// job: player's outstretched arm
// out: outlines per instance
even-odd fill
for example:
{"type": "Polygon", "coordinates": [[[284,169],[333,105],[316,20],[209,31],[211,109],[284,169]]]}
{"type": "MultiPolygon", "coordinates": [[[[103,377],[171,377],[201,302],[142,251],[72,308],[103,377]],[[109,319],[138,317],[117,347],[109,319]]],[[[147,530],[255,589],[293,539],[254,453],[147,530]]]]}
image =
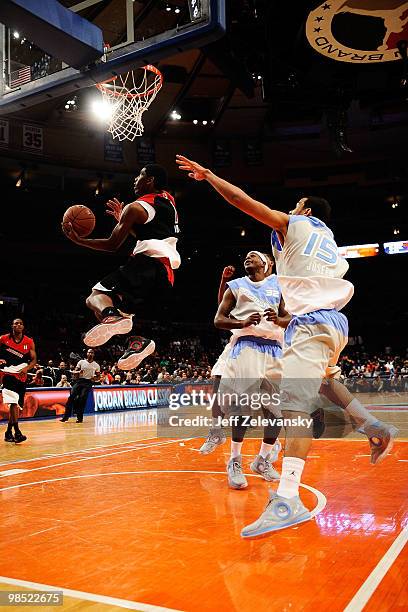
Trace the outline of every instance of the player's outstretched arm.
{"type": "Polygon", "coordinates": [[[134,203],[125,207],[119,221],[113,230],[109,238],[100,239],[82,238],[74,231],[71,224],[67,224],[63,226],[63,231],[68,238],[76,244],[94,250],[112,252],[117,251],[132,231],[133,226],[143,224],[147,221],[148,215],[144,208],[139,203],[134,203]]]}
{"type": "Polygon", "coordinates": [[[269,227],[275,229],[285,235],[287,230],[289,218],[289,214],[279,211],[270,209],[264,204],[252,198],[241,189],[219,177],[210,170],[191,160],[181,155],[176,155],[176,162],[181,170],[188,172],[188,176],[198,181],[205,180],[212,185],[217,192],[227,201],[231,204],[269,227]]]}

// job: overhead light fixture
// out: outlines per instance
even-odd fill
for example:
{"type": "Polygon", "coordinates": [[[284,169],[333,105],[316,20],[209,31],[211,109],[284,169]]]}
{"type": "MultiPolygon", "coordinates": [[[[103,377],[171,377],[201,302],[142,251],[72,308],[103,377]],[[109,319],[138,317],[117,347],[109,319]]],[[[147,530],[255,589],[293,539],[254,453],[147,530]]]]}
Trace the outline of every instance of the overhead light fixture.
{"type": "Polygon", "coordinates": [[[20,33],[17,31],[13,31],[13,38],[18,39],[20,38],[20,33]]]}
{"type": "Polygon", "coordinates": [[[171,119],[176,121],[181,119],[182,117],[180,113],[178,111],[174,110],[173,110],[170,115],[171,119]]]}
{"type": "Polygon", "coordinates": [[[95,189],[95,196],[99,196],[103,189],[103,178],[99,178],[98,182],[95,189]]]}
{"type": "Polygon", "coordinates": [[[399,235],[400,231],[398,228],[394,228],[393,233],[395,235],[399,235]]]}
{"type": "Polygon", "coordinates": [[[208,123],[208,121],[207,120],[203,120],[202,123],[202,125],[206,126],[208,123]]]}
{"type": "Polygon", "coordinates": [[[246,230],[243,228],[242,227],[240,234],[241,237],[245,237],[246,235],[246,230]]]}
{"type": "Polygon", "coordinates": [[[174,10],[175,13],[178,14],[182,11],[181,10],[179,7],[176,7],[174,10]]]}
{"type": "Polygon", "coordinates": [[[76,96],[71,99],[67,100],[64,107],[67,110],[73,110],[71,111],[77,110],[77,100],[76,96]]]}
{"type": "Polygon", "coordinates": [[[93,100],[91,107],[94,114],[98,116],[99,119],[105,121],[111,118],[115,109],[115,104],[109,102],[100,98],[93,100]]]}
{"type": "Polygon", "coordinates": [[[20,173],[15,184],[16,188],[18,188],[22,187],[25,179],[25,176],[26,172],[24,168],[20,173]]]}
{"type": "Polygon", "coordinates": [[[194,125],[197,125],[198,124],[198,120],[196,119],[194,119],[193,122],[194,125]]]}

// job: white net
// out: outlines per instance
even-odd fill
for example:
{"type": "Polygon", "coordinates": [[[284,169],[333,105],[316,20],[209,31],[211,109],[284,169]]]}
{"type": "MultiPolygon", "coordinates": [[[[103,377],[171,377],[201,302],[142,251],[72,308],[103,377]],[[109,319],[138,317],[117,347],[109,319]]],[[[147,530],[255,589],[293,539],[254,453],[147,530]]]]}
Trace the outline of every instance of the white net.
{"type": "Polygon", "coordinates": [[[117,138],[121,141],[126,139],[132,141],[137,137],[142,135],[144,131],[143,120],[143,114],[151,105],[162,86],[163,78],[162,73],[154,66],[148,65],[141,68],[116,77],[106,82],[96,85],[102,94],[103,100],[108,110],[109,122],[108,130],[114,139],[117,138]]]}

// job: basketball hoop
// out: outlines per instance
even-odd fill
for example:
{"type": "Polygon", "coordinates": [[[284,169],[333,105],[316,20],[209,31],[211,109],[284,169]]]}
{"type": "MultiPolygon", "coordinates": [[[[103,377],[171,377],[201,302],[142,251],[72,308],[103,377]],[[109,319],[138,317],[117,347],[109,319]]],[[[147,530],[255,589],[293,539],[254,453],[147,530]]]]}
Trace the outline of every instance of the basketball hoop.
{"type": "Polygon", "coordinates": [[[149,108],[163,84],[163,76],[159,69],[152,65],[147,65],[139,69],[144,72],[141,78],[138,69],[114,77],[96,85],[102,95],[104,103],[110,106],[110,114],[108,131],[112,134],[112,138],[117,138],[121,141],[126,139],[131,141],[144,133],[143,118],[143,113],[149,108]]]}

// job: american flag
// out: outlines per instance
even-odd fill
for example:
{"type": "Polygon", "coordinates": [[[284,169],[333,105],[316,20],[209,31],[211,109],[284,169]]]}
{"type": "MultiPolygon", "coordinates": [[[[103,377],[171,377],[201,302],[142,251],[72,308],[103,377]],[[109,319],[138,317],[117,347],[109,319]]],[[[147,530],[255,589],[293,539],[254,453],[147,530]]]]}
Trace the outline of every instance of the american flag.
{"type": "Polygon", "coordinates": [[[25,67],[10,73],[10,87],[15,88],[20,86],[31,81],[31,66],[25,66],[25,67]]]}

